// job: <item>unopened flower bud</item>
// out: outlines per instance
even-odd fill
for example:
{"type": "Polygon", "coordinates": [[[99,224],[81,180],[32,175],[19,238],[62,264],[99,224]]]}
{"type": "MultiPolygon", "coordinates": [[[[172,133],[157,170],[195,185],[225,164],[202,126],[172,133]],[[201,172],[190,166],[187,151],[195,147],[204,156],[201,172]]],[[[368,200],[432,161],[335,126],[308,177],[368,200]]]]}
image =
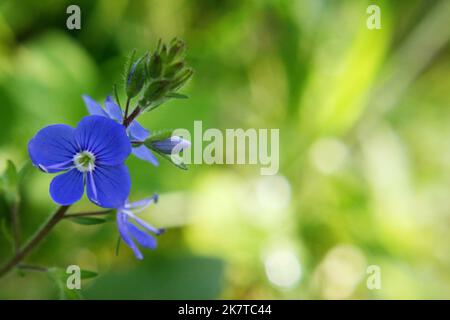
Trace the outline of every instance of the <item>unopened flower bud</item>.
{"type": "Polygon", "coordinates": [[[168,67],[167,68],[164,73],[165,77],[170,78],[174,77],[176,75],[184,68],[185,64],[184,62],[180,62],[173,64],[168,67]]]}
{"type": "Polygon", "coordinates": [[[175,39],[172,40],[168,54],[168,60],[172,62],[176,61],[181,57],[184,55],[185,50],[186,46],[184,42],[181,40],[175,38],[175,39]]]}
{"type": "Polygon", "coordinates": [[[147,54],[133,63],[130,68],[127,75],[126,80],[126,92],[128,97],[131,98],[135,97],[140,92],[144,85],[146,77],[145,62],[147,58],[147,54]]]}
{"type": "Polygon", "coordinates": [[[170,85],[170,81],[163,79],[162,80],[158,80],[154,81],[148,85],[144,92],[144,94],[140,102],[140,105],[144,107],[148,106],[153,102],[157,101],[163,97],[169,91],[170,85]]]}
{"type": "Polygon", "coordinates": [[[150,58],[148,62],[148,73],[151,78],[155,79],[161,76],[162,68],[162,60],[159,54],[158,53],[154,53],[150,58]]]}
{"type": "Polygon", "coordinates": [[[172,90],[176,90],[185,84],[190,78],[193,74],[194,73],[192,69],[190,68],[186,68],[188,69],[184,69],[181,73],[178,74],[176,78],[172,81],[170,89],[172,90]]]}

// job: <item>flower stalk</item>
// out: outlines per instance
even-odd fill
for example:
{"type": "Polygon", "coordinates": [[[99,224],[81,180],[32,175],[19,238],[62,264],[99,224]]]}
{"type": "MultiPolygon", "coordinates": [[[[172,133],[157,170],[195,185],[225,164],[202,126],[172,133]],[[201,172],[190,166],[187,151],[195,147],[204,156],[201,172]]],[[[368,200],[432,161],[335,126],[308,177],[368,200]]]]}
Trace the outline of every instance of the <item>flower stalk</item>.
{"type": "Polygon", "coordinates": [[[48,234],[53,228],[64,216],[70,206],[60,206],[48,219],[38,230],[23,247],[16,252],[12,258],[3,265],[0,269],[0,277],[4,276],[23,260],[48,234]]]}

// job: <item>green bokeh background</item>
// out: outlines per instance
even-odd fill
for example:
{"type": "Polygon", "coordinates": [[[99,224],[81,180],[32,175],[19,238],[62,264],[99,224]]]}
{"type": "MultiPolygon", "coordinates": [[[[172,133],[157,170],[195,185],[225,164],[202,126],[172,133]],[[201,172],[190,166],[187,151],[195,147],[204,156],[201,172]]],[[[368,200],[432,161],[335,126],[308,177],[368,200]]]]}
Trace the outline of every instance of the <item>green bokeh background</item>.
{"type": "MultiPolygon", "coordinates": [[[[176,35],[187,42],[189,49],[187,59],[196,72],[192,81],[182,90],[190,99],[172,101],[140,118],[141,123],[150,129],[185,128],[192,130],[194,120],[203,120],[203,128],[280,128],[280,170],[277,176],[261,176],[256,165],[192,165],[186,173],[163,161],[157,169],[132,157],[127,161],[133,178],[132,200],[159,192],[160,202],[143,213],[144,218],[158,226],[168,227],[156,251],[145,250],[145,260],[137,261],[127,247],[122,246],[118,257],[114,253],[118,233],[114,223],[85,227],[66,221],[60,223],[42,245],[29,256],[26,262],[44,266],[64,267],[74,264],[100,273],[100,277],[82,282],[82,295],[89,299],[217,299],[339,299],[450,298],[450,107],[449,1],[269,0],[237,1],[188,0],[152,1],[24,1],[0,0],[0,171],[4,169],[9,158],[19,166],[27,161],[26,142],[43,126],[55,123],[74,125],[87,113],[80,95],[86,93],[101,101],[112,91],[113,82],[120,83],[124,59],[134,47],[140,52],[153,48],[160,37],[167,41],[176,35]],[[66,30],[66,7],[75,3],[81,7],[82,30],[66,30]],[[367,30],[367,6],[376,3],[381,7],[382,30],[367,30]],[[366,267],[377,264],[381,271],[381,290],[368,290],[366,267]]],[[[47,195],[52,176],[33,170],[26,178],[20,209],[23,239],[29,236],[56,206],[47,195]]],[[[0,299],[58,298],[58,290],[44,273],[27,272],[24,277],[15,272],[0,280],[0,299]]],[[[0,239],[0,261],[5,261],[13,252],[3,235],[0,239]]],[[[8,226],[9,212],[5,199],[0,200],[0,217],[8,226]]],[[[94,209],[85,198],[73,207],[72,212],[94,209]]]]}

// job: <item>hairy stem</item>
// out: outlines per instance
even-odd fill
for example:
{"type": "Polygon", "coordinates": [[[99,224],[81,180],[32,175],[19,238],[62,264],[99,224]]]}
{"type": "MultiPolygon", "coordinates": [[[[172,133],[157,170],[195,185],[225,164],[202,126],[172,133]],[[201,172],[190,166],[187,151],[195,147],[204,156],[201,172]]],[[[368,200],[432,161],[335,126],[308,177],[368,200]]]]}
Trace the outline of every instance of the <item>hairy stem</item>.
{"type": "Polygon", "coordinates": [[[126,129],[138,115],[139,117],[140,111],[141,113],[141,108],[138,106],[136,106],[136,107],[133,111],[128,117],[124,118],[123,125],[124,125],[126,129]]]}
{"type": "Polygon", "coordinates": [[[4,276],[16,266],[37,246],[48,234],[53,228],[64,216],[70,206],[61,206],[56,210],[54,214],[49,217],[48,219],[29,240],[25,245],[16,252],[14,256],[1,267],[0,268],[0,277],[4,276]]]}
{"type": "Polygon", "coordinates": [[[126,120],[128,116],[129,108],[129,106],[131,99],[128,97],[126,101],[125,111],[124,113],[123,124],[125,125],[126,120]]]}

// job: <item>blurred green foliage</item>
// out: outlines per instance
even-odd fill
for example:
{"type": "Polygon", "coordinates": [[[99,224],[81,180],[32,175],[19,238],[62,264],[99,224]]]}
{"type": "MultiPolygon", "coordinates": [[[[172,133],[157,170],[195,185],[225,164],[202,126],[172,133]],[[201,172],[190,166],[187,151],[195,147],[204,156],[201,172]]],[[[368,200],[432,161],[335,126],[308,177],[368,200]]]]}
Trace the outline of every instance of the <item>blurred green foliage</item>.
{"type": "MultiPolygon", "coordinates": [[[[275,176],[259,176],[259,166],[192,165],[189,171],[180,171],[164,161],[157,169],[132,157],[128,161],[133,181],[132,200],[159,192],[160,202],[143,214],[155,225],[168,227],[156,251],[145,251],[145,261],[137,261],[124,245],[116,257],[114,252],[118,234],[114,223],[86,226],[63,221],[26,261],[39,265],[63,268],[74,263],[101,276],[83,282],[82,294],[87,298],[187,298],[251,298],[323,299],[346,298],[450,298],[450,147],[450,94],[449,1],[270,0],[230,1],[197,0],[143,1],[25,1],[0,0],[0,172],[6,170],[8,158],[19,168],[27,161],[26,142],[43,126],[54,123],[76,124],[86,112],[80,95],[88,94],[101,101],[111,92],[114,82],[119,83],[127,54],[135,47],[139,53],[154,48],[160,37],[167,41],[176,36],[188,43],[187,60],[196,72],[193,79],[183,91],[190,99],[172,101],[139,119],[142,124],[153,130],[165,128],[193,128],[193,120],[203,120],[203,128],[280,128],[280,173],[275,176]],[[382,30],[366,29],[367,6],[375,2],[381,7],[382,30]],[[81,30],[66,30],[66,7],[77,3],[81,9],[81,30]],[[370,290],[366,287],[366,267],[377,264],[381,269],[382,289],[370,290]]],[[[20,206],[21,238],[27,238],[55,207],[47,194],[51,176],[32,170],[24,179],[20,206]]],[[[0,281],[0,299],[58,298],[58,291],[44,274],[31,272],[14,272],[0,281]]],[[[4,192],[0,196],[0,221],[8,227],[10,207],[4,192]]],[[[0,237],[0,262],[12,254],[8,240],[0,237]]],[[[84,198],[71,211],[92,210],[93,206],[84,198]]]]}

